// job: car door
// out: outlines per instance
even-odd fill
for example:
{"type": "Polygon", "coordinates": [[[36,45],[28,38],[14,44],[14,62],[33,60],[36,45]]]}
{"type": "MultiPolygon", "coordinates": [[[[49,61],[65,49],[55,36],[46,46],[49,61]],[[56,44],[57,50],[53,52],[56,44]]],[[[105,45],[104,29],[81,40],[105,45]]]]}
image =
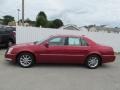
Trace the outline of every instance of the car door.
{"type": "Polygon", "coordinates": [[[7,41],[9,37],[8,38],[8,33],[6,31],[2,30],[0,32],[1,43],[3,44],[8,42],[7,41]]]}
{"type": "Polygon", "coordinates": [[[50,39],[45,43],[48,43],[48,47],[45,47],[44,45],[44,49],[42,49],[40,53],[40,57],[38,58],[40,58],[40,62],[45,63],[63,63],[64,57],[65,51],[64,53],[65,48],[64,44],[65,46],[65,38],[63,37],[55,37],[50,39]]]}
{"type": "Polygon", "coordinates": [[[71,63],[83,63],[85,59],[85,57],[89,52],[89,48],[90,48],[86,41],[84,39],[76,37],[68,37],[67,42],[68,44],[65,49],[66,57],[66,62],[71,63]]]}

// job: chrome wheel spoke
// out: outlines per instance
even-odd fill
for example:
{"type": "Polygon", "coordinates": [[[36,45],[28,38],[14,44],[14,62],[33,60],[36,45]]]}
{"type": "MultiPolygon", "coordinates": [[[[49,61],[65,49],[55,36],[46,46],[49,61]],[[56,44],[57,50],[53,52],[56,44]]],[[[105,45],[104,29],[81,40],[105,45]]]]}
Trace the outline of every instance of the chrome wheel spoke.
{"type": "Polygon", "coordinates": [[[88,63],[89,67],[95,68],[94,67],[98,66],[99,62],[99,59],[96,57],[91,57],[90,59],[89,57],[88,63]]]}
{"type": "Polygon", "coordinates": [[[32,58],[28,55],[22,55],[20,58],[20,64],[23,66],[29,66],[32,62],[32,58]]]}

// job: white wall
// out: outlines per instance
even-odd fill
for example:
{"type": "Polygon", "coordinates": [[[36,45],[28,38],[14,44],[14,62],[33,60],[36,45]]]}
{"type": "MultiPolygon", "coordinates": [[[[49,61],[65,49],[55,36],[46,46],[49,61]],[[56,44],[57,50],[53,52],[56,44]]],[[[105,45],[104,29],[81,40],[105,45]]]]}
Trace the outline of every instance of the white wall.
{"type": "Polygon", "coordinates": [[[116,52],[120,52],[120,34],[109,33],[101,32],[93,32],[81,31],[83,30],[79,31],[68,30],[56,29],[46,29],[42,28],[28,27],[17,27],[16,36],[16,40],[17,44],[29,42],[38,41],[42,39],[44,39],[52,35],[85,35],[98,43],[106,45],[113,47],[116,52]]]}

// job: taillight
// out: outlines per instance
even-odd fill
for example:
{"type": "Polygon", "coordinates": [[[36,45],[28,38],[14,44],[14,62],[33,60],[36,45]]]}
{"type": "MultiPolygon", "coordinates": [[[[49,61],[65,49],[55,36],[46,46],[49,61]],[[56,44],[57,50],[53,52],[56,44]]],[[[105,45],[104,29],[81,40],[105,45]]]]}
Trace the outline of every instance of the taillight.
{"type": "Polygon", "coordinates": [[[115,55],[114,49],[111,47],[111,51],[112,55],[115,55]]]}

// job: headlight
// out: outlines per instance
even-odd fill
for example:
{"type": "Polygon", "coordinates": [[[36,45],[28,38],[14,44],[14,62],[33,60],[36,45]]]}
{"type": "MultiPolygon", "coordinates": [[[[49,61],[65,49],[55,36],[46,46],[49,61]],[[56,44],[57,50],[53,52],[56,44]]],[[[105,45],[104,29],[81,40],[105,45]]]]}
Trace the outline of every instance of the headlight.
{"type": "Polygon", "coordinates": [[[13,48],[9,48],[7,54],[10,54],[12,52],[13,48]]]}

